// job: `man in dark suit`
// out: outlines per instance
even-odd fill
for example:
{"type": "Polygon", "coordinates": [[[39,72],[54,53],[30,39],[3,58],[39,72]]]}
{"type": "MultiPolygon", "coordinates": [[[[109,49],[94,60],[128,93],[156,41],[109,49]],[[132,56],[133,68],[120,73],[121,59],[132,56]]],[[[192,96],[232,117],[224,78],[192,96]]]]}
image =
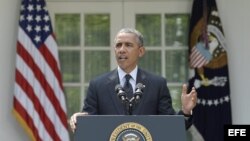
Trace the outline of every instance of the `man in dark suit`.
{"type": "MultiPolygon", "coordinates": [[[[104,74],[90,81],[88,90],[86,98],[84,104],[83,111],[72,115],[70,122],[71,129],[74,131],[76,127],[76,117],[85,115],[89,114],[94,115],[123,115],[127,114],[138,115],[167,115],[182,114],[186,117],[192,116],[192,109],[195,107],[197,99],[197,94],[195,89],[193,88],[189,94],[187,92],[187,87],[184,83],[181,98],[182,106],[182,110],[177,113],[173,110],[171,97],[167,86],[166,79],[148,72],[138,67],[138,62],[139,58],[145,54],[145,49],[143,43],[143,37],[141,33],[134,29],[128,28],[124,28],[119,31],[114,40],[115,44],[114,49],[118,66],[115,70],[104,74]],[[130,74],[129,82],[132,87],[134,94],[136,87],[137,83],[143,84],[143,94],[138,103],[133,103],[132,108],[127,108],[126,104],[124,105],[121,100],[117,95],[115,88],[118,84],[125,87],[126,80],[125,75],[130,74]]],[[[188,123],[187,127],[192,123],[188,123]]]]}

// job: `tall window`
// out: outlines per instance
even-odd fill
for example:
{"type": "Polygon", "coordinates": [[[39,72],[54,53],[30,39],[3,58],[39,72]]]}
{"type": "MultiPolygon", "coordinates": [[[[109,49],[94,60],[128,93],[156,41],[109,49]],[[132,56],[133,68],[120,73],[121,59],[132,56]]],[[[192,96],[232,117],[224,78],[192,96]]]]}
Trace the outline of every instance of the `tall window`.
{"type": "Polygon", "coordinates": [[[140,65],[147,70],[153,72],[166,78],[168,83],[168,87],[170,88],[171,95],[173,99],[173,105],[176,110],[179,110],[181,106],[180,96],[181,92],[182,84],[186,82],[188,74],[187,45],[188,26],[189,18],[189,14],[171,14],[165,13],[167,14],[140,14],[136,15],[136,28],[141,31],[144,36],[146,49],[148,50],[144,58],[141,60],[140,65]]]}

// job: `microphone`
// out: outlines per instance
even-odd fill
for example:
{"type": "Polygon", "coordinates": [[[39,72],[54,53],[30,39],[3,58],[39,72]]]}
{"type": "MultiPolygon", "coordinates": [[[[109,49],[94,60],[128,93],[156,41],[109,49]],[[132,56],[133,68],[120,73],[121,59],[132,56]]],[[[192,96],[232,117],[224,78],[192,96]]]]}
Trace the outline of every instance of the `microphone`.
{"type": "Polygon", "coordinates": [[[137,102],[141,99],[143,92],[143,90],[145,87],[146,86],[141,83],[138,83],[136,86],[134,95],[135,101],[136,102],[137,102]]]}
{"type": "Polygon", "coordinates": [[[117,95],[122,101],[122,103],[126,102],[126,95],[125,91],[124,91],[122,86],[119,84],[118,83],[115,87],[115,92],[116,90],[117,95]]]}

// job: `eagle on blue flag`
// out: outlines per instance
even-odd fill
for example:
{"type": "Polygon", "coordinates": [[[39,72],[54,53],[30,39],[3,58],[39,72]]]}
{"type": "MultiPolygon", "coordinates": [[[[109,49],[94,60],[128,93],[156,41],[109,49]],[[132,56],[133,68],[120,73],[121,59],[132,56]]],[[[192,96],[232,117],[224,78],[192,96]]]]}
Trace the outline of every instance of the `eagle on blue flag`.
{"type": "Polygon", "coordinates": [[[224,131],[224,124],[231,124],[232,121],[231,116],[231,107],[229,77],[228,67],[227,50],[227,46],[225,41],[225,37],[223,31],[222,25],[215,0],[194,0],[192,10],[190,21],[189,40],[189,64],[191,69],[190,74],[189,84],[190,90],[193,85],[196,89],[198,94],[197,96],[198,98],[197,105],[194,109],[193,113],[194,119],[194,125],[203,137],[205,141],[223,141],[224,131]]]}

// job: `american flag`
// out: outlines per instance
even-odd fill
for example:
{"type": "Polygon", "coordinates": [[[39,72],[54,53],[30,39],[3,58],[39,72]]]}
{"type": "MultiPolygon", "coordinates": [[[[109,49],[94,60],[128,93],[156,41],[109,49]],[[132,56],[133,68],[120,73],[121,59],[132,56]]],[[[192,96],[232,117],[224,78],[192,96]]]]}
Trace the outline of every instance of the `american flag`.
{"type": "Polygon", "coordinates": [[[68,141],[69,139],[66,110],[66,104],[63,89],[60,71],[57,46],[54,36],[48,11],[44,0],[22,0],[18,30],[16,57],[15,84],[13,107],[14,114],[23,126],[26,129],[32,140],[41,141],[39,140],[48,141],[68,141]]]}

